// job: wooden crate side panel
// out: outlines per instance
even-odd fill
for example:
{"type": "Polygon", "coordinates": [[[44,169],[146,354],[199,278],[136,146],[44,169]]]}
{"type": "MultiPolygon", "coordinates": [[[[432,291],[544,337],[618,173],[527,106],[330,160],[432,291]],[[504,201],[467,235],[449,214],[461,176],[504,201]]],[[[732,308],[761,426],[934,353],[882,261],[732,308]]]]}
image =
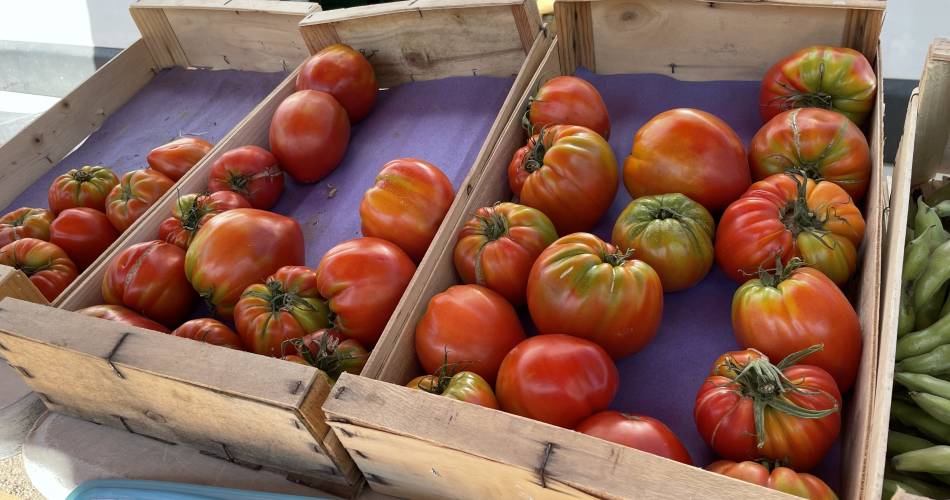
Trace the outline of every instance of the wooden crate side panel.
{"type": "Polygon", "coordinates": [[[298,15],[305,16],[312,11],[321,9],[319,5],[312,3],[265,0],[136,0],[133,7],[137,9],[151,9],[184,8],[197,11],[199,10],[235,11],[246,12],[260,12],[274,14],[298,15]]]}
{"type": "Polygon", "coordinates": [[[167,68],[175,66],[188,66],[187,59],[175,33],[170,24],[164,10],[158,9],[138,9],[134,4],[130,9],[130,15],[137,26],[150,53],[158,68],[167,68]]]}
{"type": "Polygon", "coordinates": [[[24,273],[17,269],[8,266],[0,265],[0,300],[10,297],[32,302],[39,304],[48,305],[48,301],[24,273]]]}
{"type": "Polygon", "coordinates": [[[950,141],[950,87],[950,39],[942,38],[934,41],[930,47],[922,78],[920,82],[920,104],[913,159],[913,166],[911,184],[916,185],[925,182],[934,176],[937,172],[950,173],[950,157],[946,154],[950,141]]]}

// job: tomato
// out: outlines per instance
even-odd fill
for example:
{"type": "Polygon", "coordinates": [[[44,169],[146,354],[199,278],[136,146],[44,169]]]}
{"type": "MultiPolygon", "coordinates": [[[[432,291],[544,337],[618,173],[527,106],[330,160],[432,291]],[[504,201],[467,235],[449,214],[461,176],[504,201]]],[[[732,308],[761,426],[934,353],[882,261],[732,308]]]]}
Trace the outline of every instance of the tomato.
{"type": "Polygon", "coordinates": [[[148,167],[165,175],[174,181],[179,180],[213,148],[212,144],[198,137],[182,137],[151,150],[147,157],[148,167]]]}
{"type": "Polygon", "coordinates": [[[574,125],[586,127],[601,135],[605,139],[609,139],[610,131],[610,123],[608,113],[602,97],[593,85],[583,79],[572,76],[558,76],[544,83],[530,102],[528,116],[534,134],[544,127],[555,125],[574,125]]]}
{"type": "Polygon", "coordinates": [[[334,329],[322,329],[297,339],[292,339],[281,347],[282,353],[293,352],[297,354],[284,354],[282,358],[316,367],[326,373],[332,380],[336,380],[343,372],[359,374],[365,365],[369,357],[369,353],[357,340],[345,337],[334,329]]]}
{"type": "Polygon", "coordinates": [[[174,181],[158,171],[150,169],[128,171],[122,178],[121,182],[112,189],[107,198],[105,212],[113,226],[122,233],[133,223],[167,191],[174,185],[174,181]]]}
{"type": "Polygon", "coordinates": [[[557,239],[558,235],[550,219],[539,210],[525,206],[507,202],[488,207],[479,208],[473,217],[466,222],[459,234],[454,250],[454,264],[463,282],[485,286],[499,293],[516,306],[525,304],[527,282],[531,267],[543,250],[557,239]]]}
{"type": "Polygon", "coordinates": [[[714,232],[714,221],[710,213],[701,205],[678,192],[637,198],[630,203],[619,216],[613,228],[612,243],[618,248],[624,250],[631,249],[636,257],[650,265],[659,275],[665,293],[686,289],[700,282],[708,273],[712,265],[714,253],[712,239],[714,232]]]}
{"type": "Polygon", "coordinates": [[[420,376],[413,379],[406,386],[412,388],[458,400],[494,409],[499,409],[498,403],[491,387],[485,379],[472,371],[461,371],[454,374],[446,370],[440,370],[438,374],[420,376]]]}
{"type": "Polygon", "coordinates": [[[786,358],[774,366],[766,356],[752,349],[725,353],[715,362],[710,375],[701,386],[696,397],[694,416],[700,434],[719,456],[732,460],[756,460],[761,458],[786,461],[787,465],[795,470],[806,471],[814,467],[825,455],[839,434],[841,419],[841,395],[832,376],[817,366],[794,364],[821,346],[815,346],[786,358]]]}
{"type": "Polygon", "coordinates": [[[73,169],[55,179],[49,188],[48,197],[48,203],[51,211],[56,214],[68,208],[83,207],[94,208],[101,211],[105,210],[107,197],[112,190],[120,181],[117,177],[109,168],[98,166],[84,166],[79,169],[73,169]]]}
{"type": "Polygon", "coordinates": [[[42,240],[48,240],[50,236],[50,226],[54,218],[53,213],[45,209],[23,207],[10,212],[0,217],[0,248],[14,241],[24,238],[34,238],[42,240]]]}
{"type": "Polygon", "coordinates": [[[227,320],[232,319],[234,306],[247,286],[262,282],[281,267],[303,265],[305,254],[302,229],[295,220],[278,214],[256,209],[240,208],[227,211],[212,218],[198,231],[187,250],[184,269],[188,280],[206,303],[213,313],[227,320]]]}
{"type": "Polygon", "coordinates": [[[234,349],[239,350],[246,350],[240,337],[231,328],[217,320],[210,318],[199,318],[190,320],[182,324],[171,333],[176,336],[234,349]]]}
{"type": "Polygon", "coordinates": [[[819,478],[810,474],[797,472],[787,467],[776,466],[771,472],[765,465],[752,461],[737,462],[726,460],[719,460],[708,465],[706,469],[713,472],[768,488],[811,500],[837,500],[837,496],[831,488],[819,478]]]}
{"type": "Polygon", "coordinates": [[[296,90],[312,90],[325,92],[333,96],[346,110],[350,123],[356,123],[369,114],[375,103],[378,87],[373,68],[363,54],[344,44],[334,44],[323,49],[308,59],[301,65],[296,81],[296,90]]]}
{"type": "Polygon", "coordinates": [[[104,213],[98,210],[86,207],[80,207],[63,210],[50,226],[50,241],[63,249],[80,270],[87,268],[118,238],[119,234],[104,213]]]}
{"type": "Polygon", "coordinates": [[[553,334],[528,338],[513,348],[504,359],[499,370],[496,391],[501,410],[566,428],[573,428],[594,413],[606,409],[615,396],[619,382],[619,375],[615,365],[605,350],[593,342],[569,335],[553,334]]]}
{"type": "Polygon", "coordinates": [[[34,238],[23,238],[10,243],[0,249],[0,264],[15,268],[23,272],[43,295],[50,303],[59,296],[67,286],[75,280],[78,275],[77,268],[64,251],[55,244],[34,238]]]}
{"type": "Polygon", "coordinates": [[[444,365],[453,365],[480,375],[490,384],[494,384],[502,361],[511,349],[526,337],[515,309],[500,295],[487,288],[476,285],[456,285],[432,297],[424,314],[415,329],[415,345],[417,356],[424,371],[434,373],[444,365]]]}
{"type": "Polygon", "coordinates": [[[284,188],[284,174],[278,165],[277,160],[269,151],[257,146],[249,145],[233,149],[221,155],[212,165],[208,183],[209,192],[232,191],[247,199],[253,208],[264,209],[272,208],[277,202],[284,188]]]}
{"type": "Polygon", "coordinates": [[[844,284],[857,267],[857,250],[864,235],[865,221],[849,195],[839,186],[830,182],[805,180],[799,175],[776,174],[752,185],[741,198],[728,207],[719,221],[715,244],[716,260],[726,275],[741,283],[757,274],[760,268],[768,268],[774,265],[776,255],[780,255],[785,264],[793,257],[801,257],[808,266],[818,269],[840,286],[844,284]]]}
{"type": "Polygon", "coordinates": [[[169,326],[181,323],[191,311],[197,296],[189,284],[184,273],[185,252],[177,246],[155,240],[133,245],[124,250],[110,262],[104,274],[101,289],[103,299],[109,304],[123,305],[147,317],[169,326]]]}
{"type": "Polygon", "coordinates": [[[370,349],[376,344],[416,270],[416,265],[396,244],[377,238],[363,237],[346,241],[331,248],[322,258],[316,271],[317,287],[332,312],[331,319],[334,328],[345,337],[356,339],[362,345],[370,349]]]}
{"type": "Polygon", "coordinates": [[[528,279],[527,302],[531,316],[540,333],[553,333],[564,332],[593,341],[601,346],[615,359],[637,352],[650,342],[658,330],[663,310],[663,291],[659,276],[648,264],[616,249],[611,245],[588,233],[575,233],[560,238],[547,248],[534,263],[528,279]]]}
{"type": "Polygon", "coordinates": [[[872,108],[876,91],[876,77],[870,64],[863,54],[852,49],[817,45],[802,49],[784,58],[770,68],[763,79],[760,94],[760,108],[763,119],[768,120],[782,112],[793,108],[810,107],[829,109],[842,113],[857,125],[862,125],[872,108]]]}
{"type": "Polygon", "coordinates": [[[401,158],[387,163],[376,177],[375,184],[363,196],[360,206],[361,229],[365,236],[377,237],[393,242],[406,252],[416,263],[420,262],[454,199],[454,189],[448,177],[435,166],[425,161],[413,158],[401,158]]]}
{"type": "Polygon", "coordinates": [[[75,311],[81,314],[106,320],[120,322],[128,325],[147,329],[164,333],[170,333],[169,329],[163,325],[145,317],[123,306],[117,305],[96,305],[75,311]]]}
{"type": "Polygon", "coordinates": [[[589,129],[576,126],[551,126],[530,139],[527,145],[516,151],[508,168],[509,185],[522,204],[538,209],[547,215],[561,234],[591,229],[610,206],[616,194],[618,183],[617,163],[609,144],[600,136],[589,129]]]}
{"type": "Polygon", "coordinates": [[[301,90],[287,97],[277,108],[273,115],[270,127],[269,138],[271,150],[284,170],[299,182],[308,183],[316,182],[327,176],[338,166],[346,151],[350,136],[350,124],[344,108],[329,93],[311,90],[301,90]]]}
{"type": "Polygon", "coordinates": [[[304,266],[284,266],[279,269],[262,284],[254,284],[247,287],[234,308],[234,315],[236,330],[249,350],[258,354],[281,357],[283,343],[288,340],[302,337],[307,333],[327,327],[329,323],[329,311],[316,288],[316,275],[314,271],[304,266]]]}
{"type": "Polygon", "coordinates": [[[631,152],[624,162],[623,170],[624,184],[633,198],[664,193],[681,193],[701,204],[711,212],[719,213],[740,196],[752,182],[748,162],[742,140],[728,124],[712,114],[697,109],[677,108],[658,114],[640,128],[635,135],[631,152]]]}
{"type": "Polygon", "coordinates": [[[789,110],[775,116],[757,132],[749,146],[749,161],[753,178],[758,181],[776,173],[803,173],[811,179],[829,181],[839,185],[855,200],[860,200],[864,197],[869,181],[871,164],[869,147],[863,132],[842,114],[815,108],[789,110]]]}
{"type": "Polygon", "coordinates": [[[159,239],[176,245],[186,250],[197,232],[208,220],[225,211],[237,208],[251,208],[250,203],[240,195],[231,191],[219,191],[208,194],[192,194],[180,196],[172,211],[172,216],[164,220],[159,227],[159,239]]]}
{"type": "Polygon", "coordinates": [[[674,460],[687,464],[692,466],[692,460],[686,448],[672,430],[662,422],[649,416],[622,413],[615,411],[602,411],[587,418],[574,429],[578,432],[674,460]]]}

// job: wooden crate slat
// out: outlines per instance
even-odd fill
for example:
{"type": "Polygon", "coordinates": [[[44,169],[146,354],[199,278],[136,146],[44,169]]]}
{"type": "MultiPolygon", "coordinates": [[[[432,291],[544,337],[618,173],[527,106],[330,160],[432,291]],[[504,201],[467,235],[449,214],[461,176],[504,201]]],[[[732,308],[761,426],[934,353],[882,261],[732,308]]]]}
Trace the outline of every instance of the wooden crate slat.
{"type": "Polygon", "coordinates": [[[130,14],[137,26],[158,68],[167,68],[175,66],[188,66],[188,61],[176,35],[169,22],[164,10],[154,9],[137,9],[133,6],[130,10],[130,14]]]}
{"type": "Polygon", "coordinates": [[[15,298],[40,304],[47,305],[48,301],[45,297],[36,287],[23,272],[8,266],[0,265],[0,300],[9,297],[15,298]]]}
{"type": "Polygon", "coordinates": [[[258,12],[274,14],[282,14],[305,15],[320,7],[317,3],[264,0],[203,0],[199,1],[193,0],[136,0],[133,6],[137,9],[161,9],[183,7],[192,10],[226,10],[244,12],[258,12]]]}
{"type": "Polygon", "coordinates": [[[950,39],[942,38],[934,41],[928,52],[928,56],[920,83],[920,90],[922,103],[918,116],[917,134],[913,151],[913,173],[911,182],[915,185],[925,182],[939,172],[944,173],[950,164],[950,156],[947,152],[950,141],[950,90],[950,39]]]}

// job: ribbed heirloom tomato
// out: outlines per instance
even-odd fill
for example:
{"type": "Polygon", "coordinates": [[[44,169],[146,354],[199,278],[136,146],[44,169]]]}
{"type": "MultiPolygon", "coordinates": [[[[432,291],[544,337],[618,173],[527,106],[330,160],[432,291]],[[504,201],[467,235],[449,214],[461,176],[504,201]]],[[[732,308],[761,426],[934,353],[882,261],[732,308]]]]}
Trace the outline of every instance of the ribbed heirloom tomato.
{"type": "Polygon", "coordinates": [[[133,223],[167,191],[174,185],[174,181],[156,170],[148,169],[132,170],[125,174],[118,185],[114,187],[107,197],[105,212],[113,226],[122,233],[133,223]]]}
{"type": "Polygon", "coordinates": [[[649,416],[623,413],[615,411],[603,411],[588,417],[574,429],[578,432],[637,449],[687,464],[692,466],[692,460],[686,448],[672,430],[662,422],[649,416]]]}
{"type": "Polygon", "coordinates": [[[542,128],[554,125],[578,125],[592,130],[608,140],[610,135],[610,123],[608,113],[602,97],[593,85],[583,79],[572,76],[558,76],[544,83],[530,102],[528,116],[532,128],[531,133],[538,133],[542,128]]]}
{"type": "Polygon", "coordinates": [[[89,316],[122,323],[132,326],[139,327],[163,333],[170,333],[169,329],[163,325],[145,317],[123,306],[117,305],[96,305],[75,311],[78,313],[89,316]]]}
{"type": "Polygon", "coordinates": [[[79,207],[64,210],[57,217],[50,226],[50,241],[63,249],[80,270],[88,267],[118,238],[119,234],[104,213],[98,210],[86,207],[79,207]]]}
{"type": "Polygon", "coordinates": [[[273,114],[269,132],[269,139],[271,150],[283,169],[299,182],[308,183],[316,182],[327,176],[338,166],[346,151],[350,136],[350,124],[346,112],[333,96],[325,92],[310,90],[301,90],[287,97],[277,108],[273,114]]]}
{"type": "Polygon", "coordinates": [[[233,191],[246,199],[254,209],[270,209],[276,204],[284,188],[284,174],[278,165],[277,159],[268,151],[258,146],[250,145],[233,149],[221,155],[212,165],[208,183],[208,192],[233,191]]]}
{"type": "Polygon", "coordinates": [[[707,470],[730,477],[775,490],[811,500],[837,500],[837,496],[831,488],[819,478],[810,474],[797,472],[787,467],[778,466],[770,471],[765,465],[752,461],[737,462],[726,460],[719,460],[707,466],[707,470]]]}
{"type": "Polygon", "coordinates": [[[301,66],[296,81],[296,90],[314,90],[329,93],[340,103],[347,113],[350,123],[356,123],[368,115],[375,103],[378,87],[373,68],[363,54],[344,44],[334,44],[323,49],[305,61],[301,66]]]}
{"type": "Polygon", "coordinates": [[[56,214],[68,208],[83,207],[89,207],[104,211],[107,197],[113,188],[119,183],[119,179],[110,169],[100,166],[84,166],[78,169],[73,169],[55,179],[48,190],[48,202],[50,210],[56,214]]]}
{"type": "Polygon", "coordinates": [[[345,337],[334,329],[322,329],[297,339],[289,341],[282,347],[283,359],[313,366],[324,372],[334,381],[344,372],[360,374],[368,359],[369,353],[357,340],[345,337]]]}
{"type": "Polygon", "coordinates": [[[490,385],[484,378],[471,371],[462,371],[453,374],[449,371],[441,370],[438,374],[420,376],[413,379],[408,383],[407,387],[421,390],[453,399],[467,402],[494,409],[498,409],[498,403],[490,385]]]}
{"type": "Polygon", "coordinates": [[[130,246],[110,262],[103,277],[101,288],[103,299],[109,304],[122,305],[168,326],[179,324],[190,312],[197,296],[185,277],[184,268],[185,252],[177,246],[155,240],[130,246]]]}
{"type": "Polygon", "coordinates": [[[192,194],[180,196],[172,211],[172,216],[164,220],[159,227],[159,239],[176,245],[183,249],[187,249],[199,229],[209,220],[220,213],[237,208],[251,208],[250,203],[240,195],[231,191],[218,191],[210,194],[192,194]]]}
{"type": "Polygon", "coordinates": [[[148,154],[147,159],[150,168],[162,173],[174,181],[180,179],[213,148],[212,144],[198,137],[182,137],[154,149],[148,154]]]}
{"type": "Polygon", "coordinates": [[[76,266],[62,249],[52,243],[33,238],[23,238],[10,243],[0,249],[0,264],[18,269],[24,273],[48,301],[52,302],[77,277],[78,273],[76,266]]]}
{"type": "Polygon", "coordinates": [[[50,226],[55,216],[48,210],[44,209],[23,207],[10,212],[0,217],[0,248],[14,241],[24,238],[34,238],[46,241],[50,236],[50,226]]]}
{"type": "Polygon", "coordinates": [[[246,350],[241,339],[231,328],[217,320],[210,318],[199,318],[190,320],[182,324],[171,333],[176,336],[239,350],[246,350]]]}

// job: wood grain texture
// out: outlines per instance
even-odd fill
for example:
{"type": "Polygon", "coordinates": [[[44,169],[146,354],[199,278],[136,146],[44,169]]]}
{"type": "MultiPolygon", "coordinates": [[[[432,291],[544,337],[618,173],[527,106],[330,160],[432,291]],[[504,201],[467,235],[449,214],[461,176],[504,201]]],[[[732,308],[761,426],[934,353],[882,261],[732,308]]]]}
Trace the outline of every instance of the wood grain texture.
{"type": "Polygon", "coordinates": [[[415,13],[420,17],[424,17],[424,13],[429,11],[473,8],[474,9],[524,5],[526,0],[406,0],[394,2],[338,9],[322,12],[312,12],[301,23],[302,27],[313,23],[321,24],[326,22],[351,21],[363,18],[385,16],[403,13],[415,13]]]}
{"type": "Polygon", "coordinates": [[[49,304],[46,298],[36,287],[22,271],[8,266],[0,265],[0,300],[7,297],[10,297],[45,305],[49,304]]]}
{"type": "Polygon", "coordinates": [[[850,9],[847,16],[844,36],[842,41],[842,45],[862,52],[870,61],[874,61],[878,52],[878,43],[883,23],[884,14],[883,10],[866,10],[850,9]]]}
{"type": "Polygon", "coordinates": [[[920,82],[920,105],[915,140],[911,183],[915,185],[925,182],[931,178],[938,172],[947,173],[946,169],[950,166],[950,158],[945,158],[945,153],[950,145],[950,84],[950,39],[936,39],[930,47],[920,82]]]}
{"type": "Polygon", "coordinates": [[[260,12],[274,14],[288,14],[305,16],[311,12],[320,9],[319,4],[304,2],[276,2],[272,0],[136,0],[132,7],[139,9],[147,9],[186,8],[193,10],[208,10],[254,12],[260,12]]]}
{"type": "Polygon", "coordinates": [[[139,9],[133,4],[130,8],[130,15],[137,26],[156,64],[158,69],[167,68],[175,66],[188,66],[187,58],[169,21],[164,10],[158,9],[139,9]]]}
{"type": "Polygon", "coordinates": [[[555,2],[555,14],[558,23],[559,45],[559,58],[562,71],[566,74],[571,74],[580,66],[596,72],[596,60],[594,52],[593,29],[591,14],[591,4],[583,2],[555,2]]]}

